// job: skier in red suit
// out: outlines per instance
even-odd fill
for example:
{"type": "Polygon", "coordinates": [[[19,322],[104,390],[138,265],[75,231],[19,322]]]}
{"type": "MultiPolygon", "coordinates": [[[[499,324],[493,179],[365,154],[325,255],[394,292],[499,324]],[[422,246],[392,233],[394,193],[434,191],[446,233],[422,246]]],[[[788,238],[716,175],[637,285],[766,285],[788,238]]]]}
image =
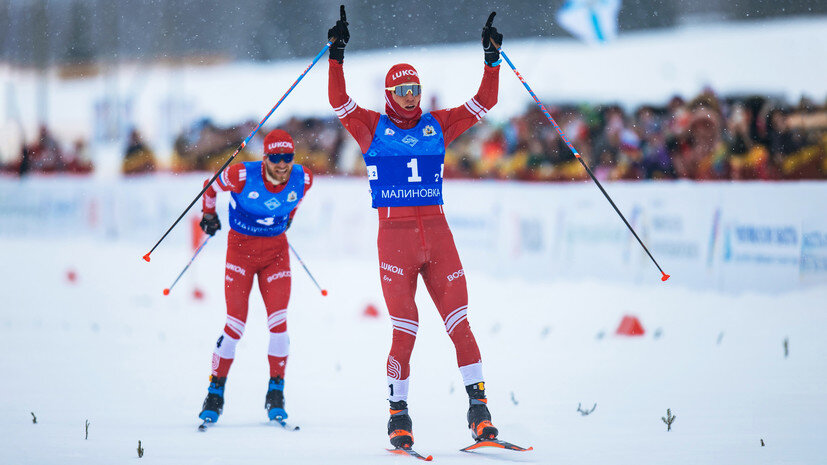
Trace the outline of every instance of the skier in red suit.
{"type": "Polygon", "coordinates": [[[476,95],[461,106],[423,114],[420,107],[421,87],[417,70],[409,64],[396,64],[388,71],[385,81],[385,115],[357,106],[347,94],[343,70],[344,49],[349,39],[348,22],[342,17],[326,36],[336,39],[329,50],[329,100],[342,124],[358,143],[363,154],[371,187],[372,205],[379,215],[378,250],[383,293],[393,326],[392,343],[387,363],[390,409],[388,432],[391,444],[398,448],[410,448],[413,443],[412,422],[408,412],[407,397],[410,372],[409,362],[418,329],[418,311],[414,301],[418,274],[422,278],[455,347],[458,366],[469,397],[468,425],[475,440],[496,438],[498,431],[492,424],[485,394],[480,352],[466,317],[468,298],[464,271],[442,208],[442,178],[446,146],[485,115],[497,102],[500,57],[498,49],[491,42],[502,43],[502,35],[488,23],[483,29],[482,38],[485,55],[482,81],[476,95]]]}
{"type": "Polygon", "coordinates": [[[286,316],[291,287],[291,277],[288,242],[285,234],[302,199],[312,184],[312,174],[307,168],[293,163],[294,153],[293,140],[287,132],[277,129],[267,134],[264,140],[264,155],[262,161],[233,164],[221,173],[214,184],[207,189],[203,197],[203,216],[200,226],[207,234],[214,235],[221,227],[216,211],[216,186],[220,191],[231,191],[228,241],[225,271],[225,297],[227,309],[226,323],[214,349],[210,384],[200,417],[206,423],[216,422],[223,409],[225,383],[235,355],[236,345],[244,333],[248,310],[249,295],[256,275],[267,313],[270,338],[268,353],[270,376],[265,405],[269,418],[282,422],[288,417],[284,407],[284,380],[289,344],[286,323],[286,316]]]}

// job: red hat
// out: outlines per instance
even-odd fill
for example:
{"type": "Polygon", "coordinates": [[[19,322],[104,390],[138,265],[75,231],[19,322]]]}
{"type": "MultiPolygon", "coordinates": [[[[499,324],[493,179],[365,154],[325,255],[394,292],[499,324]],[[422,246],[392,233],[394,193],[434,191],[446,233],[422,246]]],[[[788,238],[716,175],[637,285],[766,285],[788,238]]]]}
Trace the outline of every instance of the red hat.
{"type": "MultiPolygon", "coordinates": [[[[398,126],[405,128],[414,126],[421,116],[422,111],[419,105],[413,110],[406,110],[398,105],[394,102],[391,91],[385,89],[386,113],[398,126]]],[[[405,63],[400,63],[391,67],[386,76],[385,83],[386,88],[395,86],[401,84],[412,82],[420,84],[418,74],[414,67],[405,63]]]]}
{"type": "Polygon", "coordinates": [[[418,74],[414,67],[405,63],[400,63],[391,67],[386,76],[385,83],[385,87],[390,87],[409,82],[420,83],[418,74]]]}
{"type": "Polygon", "coordinates": [[[265,138],[263,143],[265,155],[269,154],[290,153],[294,153],[294,145],[292,137],[285,131],[280,129],[275,129],[268,133],[265,138]]]}

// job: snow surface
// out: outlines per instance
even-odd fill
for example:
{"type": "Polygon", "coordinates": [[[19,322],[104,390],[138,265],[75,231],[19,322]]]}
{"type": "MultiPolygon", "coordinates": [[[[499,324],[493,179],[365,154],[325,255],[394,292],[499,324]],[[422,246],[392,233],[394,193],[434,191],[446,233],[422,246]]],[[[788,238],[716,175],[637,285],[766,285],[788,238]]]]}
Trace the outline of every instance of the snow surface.
{"type": "MultiPolygon", "coordinates": [[[[224,322],[223,269],[226,237],[222,232],[205,249],[168,298],[161,294],[191,257],[190,249],[159,247],[149,265],[140,259],[150,244],[64,239],[1,238],[3,302],[0,307],[2,393],[0,402],[0,464],[150,464],[403,464],[413,461],[387,454],[385,361],[392,331],[382,303],[375,256],[361,261],[312,260],[305,263],[331,295],[323,298],[294,260],[293,292],[288,314],[291,348],[286,391],[288,413],[302,431],[289,432],[267,425],[263,407],[268,375],[266,318],[258,291],[253,291],[247,329],[228,380],[224,415],[208,433],[197,433],[197,415],[206,392],[212,348],[224,322]],[[370,302],[383,311],[379,319],[361,315],[370,302]],[[191,296],[196,286],[206,294],[200,302],[191,296]],[[137,459],[139,439],[146,453],[137,459]],[[73,284],[67,278],[70,270],[78,276],[73,284]]],[[[823,287],[779,296],[756,294],[728,295],[691,291],[658,282],[646,287],[582,281],[548,284],[499,279],[467,266],[470,300],[469,317],[482,351],[491,411],[503,439],[535,448],[532,452],[489,451],[468,455],[457,450],[471,442],[465,423],[466,399],[450,341],[422,285],[419,294],[421,328],[413,357],[410,405],[417,448],[445,464],[516,462],[551,464],[826,464],[823,440],[827,425],[825,339],[827,290],[823,287]],[[612,334],[624,314],[637,314],[647,332],[633,339],[612,334]],[[676,418],[669,433],[661,419],[668,407],[676,418]],[[598,408],[588,417],[576,412],[579,403],[586,409],[596,403],[598,408]]],[[[301,254],[301,236],[291,241],[301,254]]]]}

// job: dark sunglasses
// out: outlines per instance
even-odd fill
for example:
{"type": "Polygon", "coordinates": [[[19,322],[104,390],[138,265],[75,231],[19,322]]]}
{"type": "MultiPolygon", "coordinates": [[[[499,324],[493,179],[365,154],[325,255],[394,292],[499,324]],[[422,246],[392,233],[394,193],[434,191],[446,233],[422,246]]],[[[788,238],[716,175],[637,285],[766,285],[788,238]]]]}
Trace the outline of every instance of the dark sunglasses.
{"type": "Polygon", "coordinates": [[[421,84],[402,84],[395,86],[391,87],[387,87],[386,90],[391,91],[398,96],[404,97],[410,92],[412,96],[416,96],[420,95],[421,91],[421,84]]]}
{"type": "Polygon", "coordinates": [[[282,161],[286,163],[292,162],[294,158],[294,153],[279,153],[277,154],[268,154],[266,155],[269,161],[274,164],[277,164],[282,161]]]}

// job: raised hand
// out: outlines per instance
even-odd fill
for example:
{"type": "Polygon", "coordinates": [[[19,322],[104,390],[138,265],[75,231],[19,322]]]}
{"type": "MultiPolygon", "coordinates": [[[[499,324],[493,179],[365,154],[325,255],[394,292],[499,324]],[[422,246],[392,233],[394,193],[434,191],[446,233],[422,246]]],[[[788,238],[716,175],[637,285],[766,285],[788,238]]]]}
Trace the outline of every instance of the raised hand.
{"type": "Polygon", "coordinates": [[[482,30],[482,43],[485,55],[485,62],[492,65],[498,62],[500,58],[499,49],[502,44],[503,35],[492,25],[496,12],[492,12],[489,16],[482,30]]]}
{"type": "Polygon", "coordinates": [[[349,39],[350,38],[344,5],[340,5],[340,18],[330,30],[329,28],[327,37],[332,43],[329,52],[329,57],[341,63],[343,62],[344,50],[349,39]]]}

